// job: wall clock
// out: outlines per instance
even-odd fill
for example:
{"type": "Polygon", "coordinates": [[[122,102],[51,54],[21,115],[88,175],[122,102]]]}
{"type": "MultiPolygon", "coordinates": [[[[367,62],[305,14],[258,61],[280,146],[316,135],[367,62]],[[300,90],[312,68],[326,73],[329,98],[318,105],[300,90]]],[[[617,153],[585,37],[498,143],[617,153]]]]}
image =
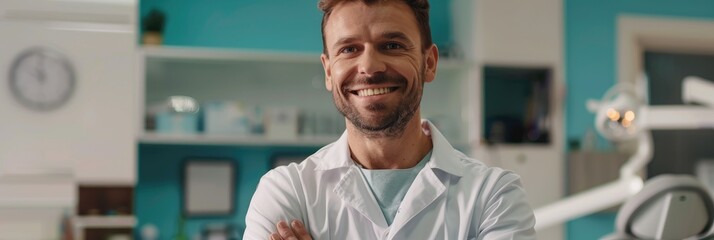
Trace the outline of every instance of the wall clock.
{"type": "Polygon", "coordinates": [[[76,75],[73,66],[69,59],[59,52],[47,48],[39,47],[35,47],[21,52],[15,59],[11,67],[9,79],[10,89],[15,99],[22,105],[30,109],[41,111],[49,111],[57,109],[66,104],[71,97],[76,87],[76,75]]]}

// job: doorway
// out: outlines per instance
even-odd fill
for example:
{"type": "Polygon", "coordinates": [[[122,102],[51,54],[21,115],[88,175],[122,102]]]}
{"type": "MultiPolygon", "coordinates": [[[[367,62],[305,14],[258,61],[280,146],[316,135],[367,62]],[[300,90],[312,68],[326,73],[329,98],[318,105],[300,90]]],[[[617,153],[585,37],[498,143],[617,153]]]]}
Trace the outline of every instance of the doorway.
{"type": "MultiPolygon", "coordinates": [[[[685,104],[682,100],[682,81],[687,76],[697,76],[714,82],[714,55],[673,53],[660,51],[645,51],[643,60],[644,70],[649,78],[649,87],[650,105],[678,105],[685,104]]],[[[654,148],[653,157],[647,169],[648,179],[661,174],[686,174],[695,175],[695,169],[697,162],[705,159],[714,160],[714,129],[696,129],[692,130],[652,130],[654,148]]]]}

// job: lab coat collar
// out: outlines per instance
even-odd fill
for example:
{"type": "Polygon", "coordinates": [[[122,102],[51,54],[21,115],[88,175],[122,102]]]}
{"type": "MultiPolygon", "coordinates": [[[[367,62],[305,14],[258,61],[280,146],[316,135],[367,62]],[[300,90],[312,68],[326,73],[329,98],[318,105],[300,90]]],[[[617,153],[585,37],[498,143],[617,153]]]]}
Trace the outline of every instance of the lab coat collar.
{"type": "MultiPolygon", "coordinates": [[[[432,145],[433,143],[432,155],[430,160],[426,167],[434,169],[438,169],[459,177],[463,175],[463,164],[460,160],[462,158],[446,139],[430,121],[426,120],[422,120],[422,127],[424,131],[431,135],[432,145]]],[[[347,131],[345,131],[339,139],[326,149],[327,152],[316,167],[315,170],[327,170],[347,167],[355,165],[350,156],[350,152],[348,142],[347,131]]]]}
{"type": "Polygon", "coordinates": [[[348,142],[348,134],[346,129],[339,139],[326,147],[326,152],[322,159],[318,163],[315,168],[315,170],[328,170],[347,167],[354,165],[354,163],[351,159],[349,147],[348,142]]]}
{"type": "Polygon", "coordinates": [[[460,177],[463,175],[464,169],[464,162],[462,162],[463,156],[459,155],[458,153],[440,132],[429,120],[422,120],[422,125],[425,131],[429,131],[431,136],[433,147],[431,159],[427,166],[433,168],[442,170],[450,174],[460,177]]]}

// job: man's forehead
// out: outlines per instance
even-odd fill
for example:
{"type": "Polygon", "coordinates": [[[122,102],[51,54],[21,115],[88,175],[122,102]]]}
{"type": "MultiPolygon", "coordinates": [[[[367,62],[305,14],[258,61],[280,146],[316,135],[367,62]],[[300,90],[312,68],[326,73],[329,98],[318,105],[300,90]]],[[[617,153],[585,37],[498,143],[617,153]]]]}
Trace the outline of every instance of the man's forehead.
{"type": "Polygon", "coordinates": [[[346,37],[356,37],[367,31],[376,36],[381,37],[392,37],[394,34],[385,34],[388,32],[399,32],[407,37],[411,34],[418,38],[419,29],[416,21],[416,17],[407,4],[402,1],[377,1],[371,4],[366,4],[361,1],[346,1],[335,6],[325,25],[325,37],[329,39],[331,36],[339,38],[346,37]],[[389,27],[389,29],[376,29],[379,27],[389,27]]]}

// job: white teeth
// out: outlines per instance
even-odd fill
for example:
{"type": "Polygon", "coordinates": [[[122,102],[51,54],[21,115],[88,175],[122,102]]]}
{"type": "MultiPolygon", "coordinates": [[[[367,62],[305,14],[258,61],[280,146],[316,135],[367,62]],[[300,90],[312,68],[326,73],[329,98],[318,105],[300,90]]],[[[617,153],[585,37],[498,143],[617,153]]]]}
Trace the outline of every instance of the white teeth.
{"type": "Polygon", "coordinates": [[[376,89],[365,89],[357,91],[358,96],[368,96],[379,95],[388,93],[392,91],[390,88],[378,88],[376,89]]]}

